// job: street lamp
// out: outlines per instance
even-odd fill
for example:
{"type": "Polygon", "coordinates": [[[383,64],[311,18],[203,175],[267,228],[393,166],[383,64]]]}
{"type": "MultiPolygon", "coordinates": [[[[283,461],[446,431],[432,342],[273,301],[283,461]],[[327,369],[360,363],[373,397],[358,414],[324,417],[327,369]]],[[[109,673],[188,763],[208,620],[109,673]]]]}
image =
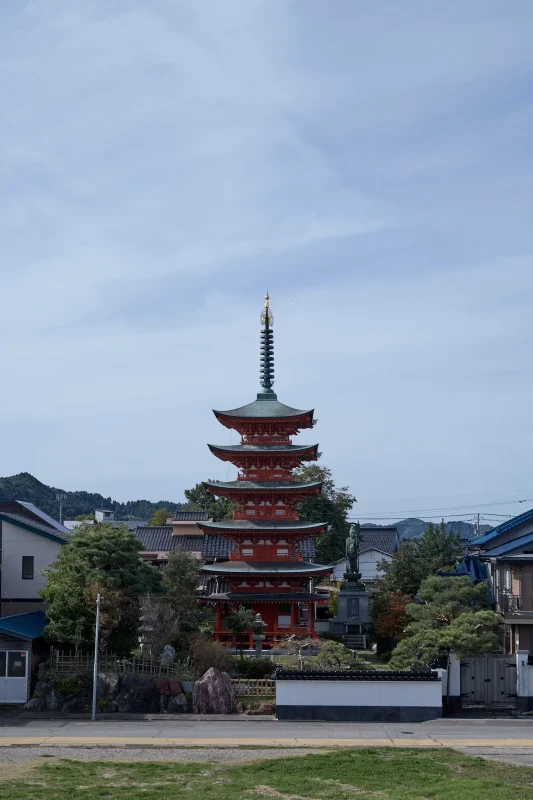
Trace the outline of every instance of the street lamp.
{"type": "Polygon", "coordinates": [[[68,495],[64,493],[58,493],[57,495],[56,493],[56,498],[59,502],[59,521],[61,525],[63,522],[63,510],[62,512],[63,502],[68,499],[68,495]]]}

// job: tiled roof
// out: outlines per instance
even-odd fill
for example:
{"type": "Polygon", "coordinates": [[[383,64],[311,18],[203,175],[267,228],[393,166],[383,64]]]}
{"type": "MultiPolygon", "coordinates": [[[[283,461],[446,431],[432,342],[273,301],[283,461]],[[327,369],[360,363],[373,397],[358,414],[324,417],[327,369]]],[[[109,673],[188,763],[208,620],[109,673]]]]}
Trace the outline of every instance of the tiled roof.
{"type": "Polygon", "coordinates": [[[184,521],[207,521],[209,517],[208,513],[204,511],[176,511],[173,516],[172,520],[177,522],[184,521]]]}
{"type": "Polygon", "coordinates": [[[264,399],[257,400],[238,408],[226,411],[214,410],[214,414],[217,416],[240,418],[287,418],[307,416],[313,414],[313,410],[301,410],[290,407],[280,402],[276,399],[264,399]]]}
{"type": "Polygon", "coordinates": [[[272,531],[308,531],[311,533],[326,527],[326,522],[321,523],[296,520],[243,520],[225,519],[217,522],[210,521],[203,523],[199,526],[202,530],[211,529],[215,531],[222,530],[230,532],[264,532],[268,533],[272,531]]]}
{"type": "Polygon", "coordinates": [[[0,517],[1,518],[12,523],[34,531],[39,534],[43,534],[62,542],[66,541],[67,534],[72,532],[67,530],[66,534],[56,528],[46,524],[38,522],[33,519],[21,514],[1,512],[0,517]]]}
{"type": "Polygon", "coordinates": [[[251,481],[237,480],[228,482],[212,481],[204,481],[203,484],[208,487],[231,490],[235,489],[245,491],[263,491],[268,492],[272,490],[280,489],[287,491],[297,492],[302,489],[318,488],[322,486],[323,481],[251,481]]]}
{"type": "Polygon", "coordinates": [[[135,532],[136,537],[140,540],[143,545],[145,552],[170,552],[178,548],[185,550],[187,552],[202,552],[202,548],[204,543],[204,537],[202,533],[179,536],[172,536],[172,526],[148,526],[139,528],[135,532]]]}
{"type": "Polygon", "coordinates": [[[332,571],[330,567],[323,565],[312,564],[304,561],[275,561],[271,562],[241,561],[227,561],[221,563],[205,565],[202,569],[205,572],[217,573],[219,571],[228,574],[272,574],[279,573],[283,574],[288,573],[305,575],[312,573],[332,571]]]}
{"type": "Polygon", "coordinates": [[[361,538],[360,553],[369,550],[375,550],[392,555],[398,548],[398,530],[393,526],[386,528],[378,528],[361,526],[361,538]]]}
{"type": "Polygon", "coordinates": [[[319,444],[309,445],[289,445],[285,444],[277,445],[259,445],[255,444],[235,445],[226,446],[220,445],[215,445],[207,444],[212,451],[217,450],[225,452],[240,454],[247,453],[266,453],[277,452],[301,453],[311,450],[316,450],[319,444]]]}
{"type": "MultiPolygon", "coordinates": [[[[234,546],[228,539],[212,534],[205,534],[177,536],[172,536],[172,526],[152,526],[139,528],[135,532],[136,537],[141,541],[145,552],[170,552],[178,547],[190,552],[202,552],[202,559],[229,559],[230,553],[234,551],[234,546]]],[[[301,542],[299,549],[304,559],[314,560],[315,556],[315,543],[313,538],[309,537],[301,542]]]]}

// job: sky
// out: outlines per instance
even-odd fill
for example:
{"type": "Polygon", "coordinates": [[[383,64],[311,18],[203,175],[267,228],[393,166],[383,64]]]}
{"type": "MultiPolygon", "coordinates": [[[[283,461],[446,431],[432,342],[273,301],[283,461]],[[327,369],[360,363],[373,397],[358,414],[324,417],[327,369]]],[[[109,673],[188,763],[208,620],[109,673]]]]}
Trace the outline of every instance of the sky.
{"type": "Polygon", "coordinates": [[[275,318],[276,390],[282,403],[316,410],[317,426],[296,441],[319,441],[323,462],[358,499],[353,515],[365,519],[519,513],[533,507],[532,459],[533,229],[531,223],[533,163],[533,5],[529,0],[361,1],[285,0],[91,0],[17,1],[0,5],[0,242],[2,412],[0,416],[0,476],[26,471],[51,486],[99,492],[117,499],[183,500],[183,490],[206,478],[233,479],[236,470],[211,456],[206,443],[235,444],[238,437],[217,423],[210,409],[230,409],[253,400],[258,389],[260,314],[267,286],[275,318]]]}

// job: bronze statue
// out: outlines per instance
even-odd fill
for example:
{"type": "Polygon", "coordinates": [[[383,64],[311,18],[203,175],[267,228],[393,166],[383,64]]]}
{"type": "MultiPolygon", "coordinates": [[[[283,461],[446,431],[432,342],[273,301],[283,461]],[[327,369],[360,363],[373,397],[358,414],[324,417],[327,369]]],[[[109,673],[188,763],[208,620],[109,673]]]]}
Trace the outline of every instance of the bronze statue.
{"type": "Polygon", "coordinates": [[[360,534],[360,524],[352,524],[349,530],[349,535],[346,541],[346,554],[348,562],[348,574],[360,578],[359,569],[359,556],[360,534]]]}

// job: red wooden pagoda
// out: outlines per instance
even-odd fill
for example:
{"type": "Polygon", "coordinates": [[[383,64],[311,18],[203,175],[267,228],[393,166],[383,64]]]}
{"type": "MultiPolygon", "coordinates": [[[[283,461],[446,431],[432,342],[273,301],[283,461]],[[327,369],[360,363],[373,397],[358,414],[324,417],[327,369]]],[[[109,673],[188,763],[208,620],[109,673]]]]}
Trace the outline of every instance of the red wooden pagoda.
{"type": "Polygon", "coordinates": [[[237,507],[231,520],[197,523],[203,531],[230,540],[233,547],[228,561],[203,566],[203,572],[213,577],[214,591],[203,596],[202,600],[215,605],[215,638],[222,641],[234,641],[232,634],[225,630],[224,617],[243,604],[261,615],[265,625],[266,646],[282,637],[292,635],[314,636],[315,604],[327,602],[327,595],[315,592],[314,581],[332,572],[330,568],[305,560],[314,555],[314,537],[325,532],[326,524],[299,521],[295,505],[307,497],[321,493],[322,482],[304,482],[295,480],[292,470],[303,462],[317,460],[317,445],[293,445],[290,437],[302,430],[314,427],[313,411],[299,410],[280,403],[274,391],[273,319],[267,293],[264,312],[261,317],[261,389],[255,401],[237,409],[214,412],[220,423],[240,433],[241,443],[234,446],[209,446],[214,455],[235,465],[240,470],[236,481],[203,483],[212,494],[230,499],[237,507]]]}

